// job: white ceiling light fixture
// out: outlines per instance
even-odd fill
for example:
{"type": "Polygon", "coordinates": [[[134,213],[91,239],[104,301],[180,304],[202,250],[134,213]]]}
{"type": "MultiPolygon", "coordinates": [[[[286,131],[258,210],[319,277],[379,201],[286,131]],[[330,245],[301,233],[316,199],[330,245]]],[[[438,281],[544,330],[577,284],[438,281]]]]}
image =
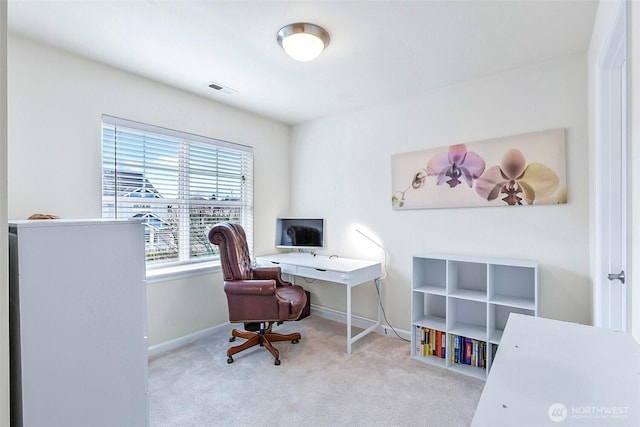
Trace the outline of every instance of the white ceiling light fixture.
{"type": "Polygon", "coordinates": [[[289,56],[299,61],[305,62],[313,59],[320,55],[325,48],[329,45],[330,37],[327,31],[317,25],[309,23],[295,23],[284,26],[277,32],[277,40],[279,44],[289,56]]]}

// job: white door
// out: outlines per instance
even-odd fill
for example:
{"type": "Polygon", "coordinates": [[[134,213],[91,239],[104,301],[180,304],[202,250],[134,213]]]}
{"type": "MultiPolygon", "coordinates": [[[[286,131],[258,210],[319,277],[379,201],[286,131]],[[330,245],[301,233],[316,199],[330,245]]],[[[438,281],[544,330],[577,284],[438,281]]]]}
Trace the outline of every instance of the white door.
{"type": "Polygon", "coordinates": [[[623,1],[614,16],[597,66],[596,131],[596,203],[597,207],[596,262],[596,277],[594,301],[595,325],[623,332],[627,329],[627,317],[626,313],[628,289],[625,276],[627,265],[627,224],[626,217],[627,209],[626,184],[627,180],[626,155],[627,151],[626,22],[626,2],[623,1]]]}

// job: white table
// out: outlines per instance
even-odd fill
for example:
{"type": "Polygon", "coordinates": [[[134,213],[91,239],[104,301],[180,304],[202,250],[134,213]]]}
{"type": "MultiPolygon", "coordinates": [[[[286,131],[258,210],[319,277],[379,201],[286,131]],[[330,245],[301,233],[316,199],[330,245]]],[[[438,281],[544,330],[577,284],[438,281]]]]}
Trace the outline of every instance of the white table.
{"type": "Polygon", "coordinates": [[[512,313],[507,322],[500,346],[487,380],[472,422],[474,427],[489,426],[640,426],[640,345],[628,334],[595,327],[512,313]]]}
{"type": "Polygon", "coordinates": [[[334,256],[314,255],[307,253],[282,253],[256,257],[256,264],[263,267],[272,266],[279,266],[284,273],[296,276],[309,278],[332,282],[344,285],[346,289],[347,325],[347,355],[352,353],[352,344],[380,326],[382,317],[380,304],[378,304],[377,315],[377,322],[365,330],[352,337],[351,327],[352,323],[352,288],[375,280],[381,299],[382,293],[380,277],[381,277],[381,263],[362,260],[342,258],[334,256]]]}

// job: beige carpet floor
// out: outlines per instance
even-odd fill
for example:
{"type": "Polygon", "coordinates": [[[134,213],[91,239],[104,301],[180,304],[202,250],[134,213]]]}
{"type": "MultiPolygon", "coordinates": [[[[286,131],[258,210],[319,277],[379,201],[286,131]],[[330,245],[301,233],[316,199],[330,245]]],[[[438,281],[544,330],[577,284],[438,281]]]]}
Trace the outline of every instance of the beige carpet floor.
{"type": "Polygon", "coordinates": [[[410,356],[410,344],[395,337],[370,334],[354,344],[352,356],[346,356],[345,325],[313,315],[298,322],[289,322],[274,328],[274,332],[302,332],[302,340],[297,344],[282,342],[274,344],[280,351],[281,366],[275,366],[272,357],[265,349],[258,347],[236,355],[232,364],[227,363],[226,350],[230,331],[213,334],[207,338],[152,359],[149,363],[149,405],[150,427],[230,426],[469,426],[485,382],[414,360],[410,356]]]}

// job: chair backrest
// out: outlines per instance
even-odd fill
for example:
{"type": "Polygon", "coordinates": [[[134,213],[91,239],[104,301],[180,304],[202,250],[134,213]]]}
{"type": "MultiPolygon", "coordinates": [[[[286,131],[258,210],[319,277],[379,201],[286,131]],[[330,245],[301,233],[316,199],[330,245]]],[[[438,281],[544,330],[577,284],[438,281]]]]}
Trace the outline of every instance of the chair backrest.
{"type": "Polygon", "coordinates": [[[245,232],[243,228],[238,224],[227,222],[217,223],[209,232],[208,237],[209,241],[219,247],[221,265],[225,281],[238,280],[248,280],[252,279],[252,273],[250,256],[245,232]]]}

